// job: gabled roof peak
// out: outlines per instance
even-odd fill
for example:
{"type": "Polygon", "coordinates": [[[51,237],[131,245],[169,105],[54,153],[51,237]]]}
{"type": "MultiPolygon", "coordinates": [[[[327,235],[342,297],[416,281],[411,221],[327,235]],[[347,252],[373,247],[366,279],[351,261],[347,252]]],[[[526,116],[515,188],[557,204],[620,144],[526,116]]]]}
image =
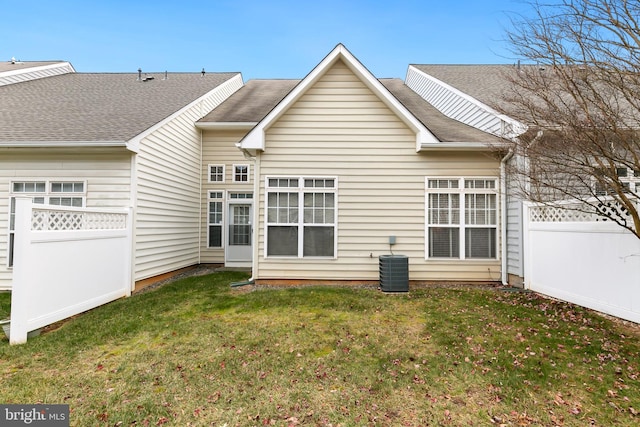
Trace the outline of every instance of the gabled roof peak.
{"type": "Polygon", "coordinates": [[[240,143],[242,149],[253,150],[265,150],[265,131],[294,103],[336,63],[340,60],[370,89],[416,133],[416,148],[418,152],[423,143],[434,143],[438,142],[437,138],[390,93],[375,77],[343,44],[339,43],[297,86],[250,131],[240,143]]]}

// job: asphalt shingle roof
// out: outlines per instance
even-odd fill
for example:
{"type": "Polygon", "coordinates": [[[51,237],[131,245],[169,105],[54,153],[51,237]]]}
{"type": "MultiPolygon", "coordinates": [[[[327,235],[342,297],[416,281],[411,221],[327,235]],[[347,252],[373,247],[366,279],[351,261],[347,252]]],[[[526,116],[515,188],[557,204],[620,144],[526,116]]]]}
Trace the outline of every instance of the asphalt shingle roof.
{"type": "Polygon", "coordinates": [[[229,122],[253,123],[261,121],[301,80],[265,80],[257,79],[248,81],[243,87],[236,92],[210,113],[200,120],[200,122],[220,122],[224,123],[229,122]]]}
{"type": "Polygon", "coordinates": [[[154,80],[138,81],[138,73],[70,73],[0,87],[0,143],[23,142],[56,142],[127,141],[146,130],[238,74],[234,73],[207,73],[204,77],[199,73],[170,73],[165,81],[163,73],[156,74],[154,80]]]}
{"type": "Polygon", "coordinates": [[[458,121],[447,117],[412,90],[400,79],[380,79],[381,83],[426,127],[434,134],[439,141],[444,142],[500,142],[499,138],[458,121]]]}
{"type": "MultiPolygon", "coordinates": [[[[231,123],[235,122],[254,123],[261,121],[301,80],[251,80],[219,106],[203,118],[199,122],[216,123],[231,123]]],[[[497,142],[498,138],[445,116],[405,85],[401,79],[380,79],[381,83],[419,120],[442,142],[497,142]]]]}
{"type": "Polygon", "coordinates": [[[514,65],[418,65],[414,64],[413,67],[475,98],[486,105],[495,108],[509,91],[511,87],[506,74],[514,71],[514,65]]]}

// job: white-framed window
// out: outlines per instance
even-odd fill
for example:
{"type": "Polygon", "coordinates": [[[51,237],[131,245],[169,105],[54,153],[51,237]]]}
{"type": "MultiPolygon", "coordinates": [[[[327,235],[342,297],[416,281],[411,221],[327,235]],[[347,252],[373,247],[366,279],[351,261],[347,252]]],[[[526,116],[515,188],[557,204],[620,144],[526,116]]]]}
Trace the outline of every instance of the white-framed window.
{"type": "Polygon", "coordinates": [[[248,183],[250,179],[250,166],[247,164],[238,164],[233,166],[233,182],[238,183],[248,183]]]}
{"type": "Polygon", "coordinates": [[[267,195],[266,224],[267,256],[274,257],[278,256],[287,257],[325,257],[334,258],[336,254],[337,200],[337,178],[331,177],[267,177],[265,182],[267,195]]]}
{"type": "Polygon", "coordinates": [[[427,258],[478,259],[497,259],[497,225],[498,221],[497,192],[497,178],[440,178],[426,178],[426,249],[427,258]]]}
{"type": "Polygon", "coordinates": [[[253,193],[249,192],[230,192],[228,195],[229,200],[252,200],[253,198],[253,193]]]}
{"type": "Polygon", "coordinates": [[[220,191],[209,191],[208,200],[208,243],[207,247],[212,248],[219,248],[223,247],[223,232],[224,210],[224,193],[220,191]]]}
{"type": "Polygon", "coordinates": [[[23,196],[31,196],[33,204],[45,204],[74,207],[84,207],[86,196],[86,182],[82,181],[55,181],[25,180],[11,182],[10,192],[9,233],[8,232],[9,240],[8,266],[12,268],[14,259],[14,246],[16,197],[23,196]]]}
{"type": "MultiPolygon", "coordinates": [[[[624,191],[636,194],[640,193],[640,170],[634,170],[624,166],[622,167],[616,167],[616,173],[617,177],[624,189],[624,191]]],[[[612,191],[595,180],[594,186],[596,195],[601,196],[609,194],[612,191]]]]}
{"type": "Polygon", "coordinates": [[[223,183],[225,180],[225,166],[218,164],[209,164],[208,167],[208,182],[215,183],[223,183]]]}

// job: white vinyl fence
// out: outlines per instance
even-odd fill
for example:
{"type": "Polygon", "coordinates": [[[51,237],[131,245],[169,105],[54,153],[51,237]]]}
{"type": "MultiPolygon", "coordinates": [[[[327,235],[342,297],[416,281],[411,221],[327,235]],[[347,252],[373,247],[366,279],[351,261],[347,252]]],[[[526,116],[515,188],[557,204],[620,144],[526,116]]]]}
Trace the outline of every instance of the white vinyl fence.
{"type": "Polygon", "coordinates": [[[640,323],[640,240],[628,231],[610,221],[602,221],[593,215],[565,209],[535,205],[525,203],[523,214],[524,221],[525,287],[537,292],[635,322],[640,323]]]}
{"type": "Polygon", "coordinates": [[[28,198],[17,198],[16,205],[13,276],[11,305],[10,344],[25,343],[29,332],[119,298],[130,295],[132,286],[131,260],[132,218],[130,209],[117,210],[61,207],[34,204],[28,198]]]}

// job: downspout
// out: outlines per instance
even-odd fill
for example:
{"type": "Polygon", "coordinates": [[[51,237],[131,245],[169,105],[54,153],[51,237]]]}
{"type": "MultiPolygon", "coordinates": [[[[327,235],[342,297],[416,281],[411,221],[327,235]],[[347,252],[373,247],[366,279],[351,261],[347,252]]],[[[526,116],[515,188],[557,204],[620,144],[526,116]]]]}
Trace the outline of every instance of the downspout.
{"type": "Polygon", "coordinates": [[[253,232],[251,237],[253,250],[252,259],[252,273],[250,278],[245,282],[235,283],[231,285],[233,287],[246,285],[255,283],[254,274],[257,267],[258,250],[257,246],[257,231],[256,227],[259,223],[258,219],[259,211],[259,179],[260,175],[259,160],[257,155],[252,155],[247,149],[243,149],[238,142],[236,145],[242,152],[245,158],[253,163],[254,167],[254,171],[253,175],[254,179],[253,216],[253,232]]]}
{"type": "Polygon", "coordinates": [[[132,226],[129,232],[131,240],[130,246],[131,254],[130,258],[131,266],[131,291],[135,291],[136,265],[136,261],[137,257],[136,252],[136,238],[137,210],[138,178],[138,158],[139,154],[134,152],[131,157],[130,162],[130,193],[129,197],[130,211],[131,218],[130,223],[132,226]]]}
{"type": "Polygon", "coordinates": [[[200,168],[199,189],[199,216],[198,251],[198,264],[202,264],[202,239],[203,229],[202,225],[203,211],[203,171],[204,167],[203,162],[203,130],[199,128],[200,138],[200,146],[199,152],[200,156],[199,163],[200,168]]]}
{"type": "Polygon", "coordinates": [[[502,159],[500,165],[501,195],[502,216],[501,221],[501,281],[504,286],[508,286],[507,257],[508,250],[507,245],[507,216],[508,212],[507,201],[506,164],[512,158],[514,154],[513,150],[510,148],[507,154],[502,159]]]}

